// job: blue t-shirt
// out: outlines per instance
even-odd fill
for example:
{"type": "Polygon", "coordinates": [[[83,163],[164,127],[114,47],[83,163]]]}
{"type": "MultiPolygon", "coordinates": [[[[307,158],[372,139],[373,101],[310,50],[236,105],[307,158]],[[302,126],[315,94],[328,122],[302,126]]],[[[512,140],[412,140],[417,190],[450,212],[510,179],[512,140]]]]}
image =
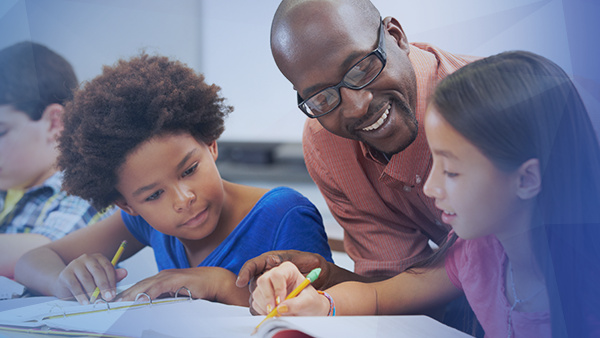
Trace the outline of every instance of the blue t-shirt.
{"type": "MultiPolygon", "coordinates": [[[[222,243],[197,266],[213,266],[226,268],[236,275],[246,261],[268,251],[277,250],[297,250],[321,254],[328,262],[333,262],[321,216],[316,207],[307,199],[299,193],[292,189],[284,187],[278,187],[264,194],[248,214],[222,243]]],[[[190,267],[183,244],[175,237],[163,234],[153,228],[140,216],[132,216],[122,211],[122,218],[129,231],[142,243],[150,246],[154,249],[155,257],[159,270],[190,267]]]]}

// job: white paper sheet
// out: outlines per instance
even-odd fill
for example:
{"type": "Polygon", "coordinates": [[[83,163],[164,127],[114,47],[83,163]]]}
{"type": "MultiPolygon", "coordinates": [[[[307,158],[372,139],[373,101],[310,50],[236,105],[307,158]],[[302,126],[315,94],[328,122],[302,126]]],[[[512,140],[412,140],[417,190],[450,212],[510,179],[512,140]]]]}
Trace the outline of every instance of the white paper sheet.
{"type": "Polygon", "coordinates": [[[11,299],[16,297],[20,297],[25,291],[25,286],[6,277],[0,275],[0,300],[11,299]]]}
{"type": "MultiPolygon", "coordinates": [[[[186,301],[157,305],[151,305],[125,310],[118,310],[45,320],[42,323],[48,328],[131,337],[156,338],[221,337],[225,338],[250,337],[254,327],[265,317],[261,316],[251,316],[247,308],[227,305],[200,300],[186,301]]],[[[251,338],[261,338],[271,325],[277,323],[286,326],[295,327],[312,336],[326,338],[351,337],[369,338],[373,337],[434,338],[464,338],[471,337],[425,316],[337,316],[335,317],[295,317],[275,318],[264,323],[259,333],[251,338]]],[[[39,316],[40,312],[57,312],[56,306],[67,308],[74,303],[55,300],[0,313],[0,319],[21,319],[39,316]]]]}

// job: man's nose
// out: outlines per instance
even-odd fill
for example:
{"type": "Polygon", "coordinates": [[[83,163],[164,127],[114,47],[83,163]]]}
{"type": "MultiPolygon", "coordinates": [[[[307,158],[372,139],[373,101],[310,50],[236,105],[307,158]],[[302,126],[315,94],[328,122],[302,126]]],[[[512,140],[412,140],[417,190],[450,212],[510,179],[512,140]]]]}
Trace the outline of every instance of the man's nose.
{"type": "Polygon", "coordinates": [[[341,101],[340,104],[341,112],[345,117],[352,118],[360,118],[364,116],[367,112],[370,104],[373,99],[371,91],[363,89],[357,90],[350,89],[343,86],[340,90],[341,101]]]}

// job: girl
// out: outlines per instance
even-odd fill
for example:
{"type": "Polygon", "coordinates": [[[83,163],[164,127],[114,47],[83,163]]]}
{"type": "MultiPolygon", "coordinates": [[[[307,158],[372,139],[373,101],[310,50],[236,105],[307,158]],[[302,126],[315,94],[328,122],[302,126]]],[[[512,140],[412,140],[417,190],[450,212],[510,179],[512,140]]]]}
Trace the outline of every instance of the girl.
{"type": "Polygon", "coordinates": [[[64,170],[64,187],[66,191],[91,201],[96,208],[103,209],[115,203],[121,210],[107,219],[30,253],[18,262],[15,278],[34,292],[65,298],[74,297],[82,304],[90,302],[88,297],[98,286],[104,300],[113,300],[116,294],[115,284],[126,276],[124,269],[115,269],[109,261],[123,240],[129,242],[121,259],[127,259],[147,245],[153,246],[160,273],[138,283],[123,293],[121,299],[130,300],[143,291],[153,298],[165,293],[173,293],[183,285],[191,290],[192,296],[232,304],[248,306],[249,290],[235,287],[236,275],[245,261],[267,251],[281,249],[295,249],[315,252],[331,260],[331,255],[320,215],[314,205],[298,193],[288,188],[277,188],[270,191],[231,183],[221,179],[215,164],[218,153],[216,140],[223,131],[224,118],[231,110],[218,95],[219,87],[205,84],[203,77],[181,63],[143,54],[128,61],[120,60],[114,67],[105,67],[102,74],[75,93],[73,100],[66,105],[65,124],[59,146],[61,153],[57,164],[64,170]]]}
{"type": "Polygon", "coordinates": [[[433,158],[433,165],[424,189],[425,194],[434,198],[445,222],[453,228],[446,243],[435,255],[408,271],[386,281],[368,284],[354,282],[339,284],[321,295],[309,287],[295,299],[277,303],[304,278],[291,263],[286,263],[262,275],[253,294],[253,307],[264,315],[276,305],[279,313],[289,315],[331,315],[418,314],[429,308],[442,305],[464,293],[488,337],[581,337],[598,336],[600,297],[598,287],[600,252],[598,242],[600,235],[600,150],[586,110],[575,88],[565,73],[556,65],[543,57],[527,52],[507,52],[472,63],[457,71],[441,82],[433,97],[425,118],[425,130],[433,158]]]}

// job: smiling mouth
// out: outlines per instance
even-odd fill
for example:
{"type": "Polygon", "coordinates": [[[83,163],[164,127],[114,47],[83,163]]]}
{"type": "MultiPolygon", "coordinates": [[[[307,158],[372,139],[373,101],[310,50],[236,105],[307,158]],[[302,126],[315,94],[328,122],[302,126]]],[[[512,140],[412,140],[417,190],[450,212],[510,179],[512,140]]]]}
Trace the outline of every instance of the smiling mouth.
{"type": "Polygon", "coordinates": [[[443,210],[443,213],[450,216],[456,215],[456,213],[449,212],[445,210],[443,210]]]}
{"type": "Polygon", "coordinates": [[[372,131],[378,129],[386,120],[390,112],[391,107],[391,103],[389,103],[388,106],[383,114],[376,122],[371,125],[361,129],[364,131],[372,131]]]}
{"type": "Polygon", "coordinates": [[[202,218],[206,210],[203,210],[190,219],[184,223],[183,222],[182,226],[186,226],[192,224],[196,222],[202,218]]]}

